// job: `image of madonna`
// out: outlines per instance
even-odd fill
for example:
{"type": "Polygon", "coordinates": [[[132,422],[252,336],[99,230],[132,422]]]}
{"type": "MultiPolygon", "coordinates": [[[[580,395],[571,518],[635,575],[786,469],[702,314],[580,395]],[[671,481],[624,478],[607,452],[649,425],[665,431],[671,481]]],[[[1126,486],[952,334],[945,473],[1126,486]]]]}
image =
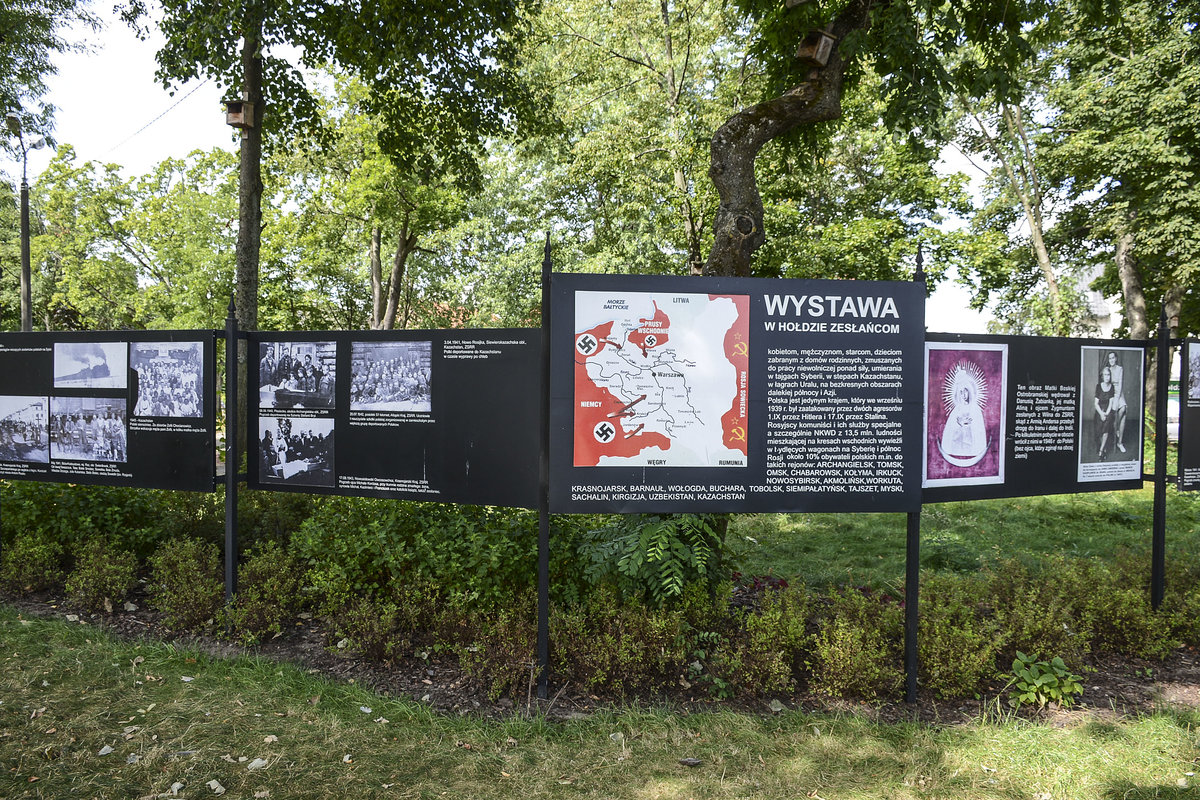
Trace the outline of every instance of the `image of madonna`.
{"type": "Polygon", "coordinates": [[[980,345],[978,350],[958,345],[942,349],[931,343],[927,356],[925,464],[924,485],[946,485],[1001,482],[1003,478],[1003,416],[1005,349],[980,345]]]}

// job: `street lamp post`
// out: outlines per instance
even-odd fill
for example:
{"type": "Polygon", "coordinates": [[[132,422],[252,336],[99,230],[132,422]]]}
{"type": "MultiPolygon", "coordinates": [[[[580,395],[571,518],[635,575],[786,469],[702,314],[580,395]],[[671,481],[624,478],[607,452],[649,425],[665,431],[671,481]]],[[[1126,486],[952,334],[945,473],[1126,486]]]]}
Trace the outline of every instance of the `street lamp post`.
{"type": "Polygon", "coordinates": [[[21,262],[20,293],[21,330],[27,332],[32,330],[31,276],[30,254],[29,205],[29,186],[27,178],[27,157],[29,149],[37,149],[45,143],[40,137],[34,139],[27,145],[24,139],[20,117],[13,111],[6,116],[6,124],[11,134],[17,137],[22,157],[22,180],[20,188],[20,228],[21,262]]]}

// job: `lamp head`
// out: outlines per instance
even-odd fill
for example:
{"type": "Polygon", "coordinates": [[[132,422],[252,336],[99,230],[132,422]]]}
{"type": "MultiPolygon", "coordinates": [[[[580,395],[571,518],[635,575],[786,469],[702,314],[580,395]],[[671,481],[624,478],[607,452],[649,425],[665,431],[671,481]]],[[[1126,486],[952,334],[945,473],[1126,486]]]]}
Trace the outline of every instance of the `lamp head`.
{"type": "Polygon", "coordinates": [[[9,112],[6,116],[6,124],[11,134],[17,136],[21,136],[21,121],[19,115],[14,112],[9,112]]]}

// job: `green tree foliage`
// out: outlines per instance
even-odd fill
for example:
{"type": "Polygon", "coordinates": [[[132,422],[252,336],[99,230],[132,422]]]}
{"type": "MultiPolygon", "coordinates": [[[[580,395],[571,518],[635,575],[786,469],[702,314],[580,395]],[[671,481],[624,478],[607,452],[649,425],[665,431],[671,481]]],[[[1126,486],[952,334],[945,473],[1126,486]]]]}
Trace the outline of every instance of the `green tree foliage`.
{"type": "MultiPolygon", "coordinates": [[[[524,22],[525,0],[488,0],[474,3],[382,1],[351,6],[327,0],[298,5],[247,0],[163,0],[158,24],[167,42],[158,54],[159,78],[166,84],[203,76],[229,88],[230,98],[249,102],[252,122],[242,137],[239,188],[239,231],[235,285],[239,320],[245,329],[258,327],[259,273],[262,191],[261,160],[264,144],[268,153],[302,135],[324,138],[319,97],[313,86],[312,71],[327,67],[359,77],[366,88],[363,108],[382,122],[376,132],[380,149],[401,169],[422,172],[431,153],[453,165],[453,174],[466,185],[479,182],[477,155],[485,139],[520,127],[536,104],[514,69],[524,22]]],[[[123,13],[134,24],[147,15],[148,3],[130,0],[123,13]]]]}
{"type": "Polygon", "coordinates": [[[0,330],[20,330],[20,300],[19,295],[20,273],[20,226],[17,188],[14,182],[0,181],[0,330]]]}
{"type": "Polygon", "coordinates": [[[553,84],[555,108],[566,137],[546,142],[543,154],[550,165],[545,195],[571,234],[571,260],[588,270],[663,273],[701,271],[709,234],[707,211],[715,200],[706,177],[708,139],[719,121],[736,109],[736,93],[744,76],[739,71],[735,16],[717,2],[650,2],[646,0],[615,0],[611,2],[548,2],[535,24],[535,45],[530,58],[531,80],[553,84]]]}
{"type": "MultiPolygon", "coordinates": [[[[1129,336],[1143,339],[1154,325],[1158,301],[1166,302],[1172,316],[1180,314],[1185,290],[1193,283],[1200,260],[1200,130],[1200,36],[1196,23],[1200,10],[1194,2],[1151,2],[1128,0],[1119,4],[1119,15],[1105,28],[1090,27],[1085,16],[1072,7],[1067,30],[1052,56],[1053,72],[1047,98],[1054,111],[1051,133],[1042,147],[1071,204],[1063,219],[1061,235],[1081,254],[1095,253],[1107,264],[1101,285],[1106,294],[1122,294],[1129,336]]],[[[1189,298],[1182,320],[1184,331],[1195,331],[1200,320],[1195,299],[1189,298]]]]}
{"type": "Polygon", "coordinates": [[[940,175],[930,149],[889,134],[884,126],[879,77],[870,72],[845,96],[843,118],[808,147],[779,142],[765,149],[759,160],[759,181],[764,203],[764,221],[769,237],[756,256],[753,274],[771,277],[906,280],[919,245],[925,248],[928,282],[937,283],[949,269],[963,262],[962,251],[968,245],[966,235],[939,229],[949,214],[964,215],[971,209],[962,174],[940,175]]]}
{"type": "MultiPolygon", "coordinates": [[[[424,281],[428,289],[427,260],[438,243],[439,233],[462,219],[467,197],[460,184],[475,178],[456,173],[454,163],[431,147],[418,164],[402,169],[382,151],[376,134],[385,124],[366,110],[368,95],[362,83],[354,79],[338,79],[333,93],[320,99],[329,134],[325,147],[295,149],[295,155],[277,158],[276,165],[282,188],[282,206],[299,208],[290,218],[294,225],[296,253],[321,264],[320,274],[328,277],[325,288],[336,288],[347,317],[376,329],[406,328],[418,313],[417,305],[438,302],[417,289],[424,281]],[[370,302],[363,303],[364,287],[370,290],[370,302]],[[352,274],[358,283],[347,282],[352,274]]],[[[456,306],[455,297],[442,302],[456,306]]]]}
{"type": "Polygon", "coordinates": [[[973,98],[989,93],[1005,99],[1019,94],[1019,66],[1034,53],[1026,38],[1027,27],[1048,11],[1046,2],[991,3],[986,0],[942,4],[908,0],[850,0],[844,3],[778,3],[771,0],[741,0],[734,5],[745,15],[750,33],[749,56],[765,76],[763,99],[731,116],[713,136],[710,173],[721,199],[715,221],[714,244],[705,271],[715,274],[750,274],[750,259],[765,240],[763,205],[755,177],[755,164],[762,147],[783,136],[814,140],[829,123],[843,115],[843,97],[871,68],[879,77],[885,127],[916,142],[943,131],[948,98],[960,93],[973,98]],[[969,47],[976,57],[956,60],[951,57],[969,47]]]}
{"type": "Polygon", "coordinates": [[[36,209],[42,230],[32,241],[35,313],[47,329],[196,328],[218,326],[224,318],[232,272],[233,223],[236,218],[233,156],[220,150],[164,161],[150,175],[126,180],[115,164],[77,163],[73,149],[64,145],[44,171],[37,185],[36,209]]]}
{"type": "MultiPolygon", "coordinates": [[[[76,47],[64,35],[64,30],[74,24],[95,28],[98,24],[86,8],[88,0],[6,0],[0,7],[0,115],[19,113],[29,133],[49,134],[51,128],[53,107],[41,103],[47,91],[46,79],[57,71],[52,61],[54,54],[76,47]]],[[[5,146],[10,146],[6,135],[5,146]]]]}

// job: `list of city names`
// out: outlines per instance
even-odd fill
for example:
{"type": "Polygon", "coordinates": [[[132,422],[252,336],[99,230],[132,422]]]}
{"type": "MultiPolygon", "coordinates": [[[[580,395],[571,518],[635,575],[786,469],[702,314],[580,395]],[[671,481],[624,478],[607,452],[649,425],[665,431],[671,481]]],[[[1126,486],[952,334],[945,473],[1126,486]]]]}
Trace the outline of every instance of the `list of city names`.
{"type": "Polygon", "coordinates": [[[1064,385],[1019,384],[1016,389],[1016,400],[1013,423],[1014,459],[1028,459],[1031,452],[1049,452],[1072,451],[1075,446],[1077,396],[1076,387],[1064,385]]]}
{"type": "Polygon", "coordinates": [[[751,487],[753,492],[876,493],[903,492],[902,402],[901,395],[903,364],[902,350],[887,348],[857,349],[834,349],[770,348],[767,353],[767,413],[765,442],[766,486],[751,487]]]}

